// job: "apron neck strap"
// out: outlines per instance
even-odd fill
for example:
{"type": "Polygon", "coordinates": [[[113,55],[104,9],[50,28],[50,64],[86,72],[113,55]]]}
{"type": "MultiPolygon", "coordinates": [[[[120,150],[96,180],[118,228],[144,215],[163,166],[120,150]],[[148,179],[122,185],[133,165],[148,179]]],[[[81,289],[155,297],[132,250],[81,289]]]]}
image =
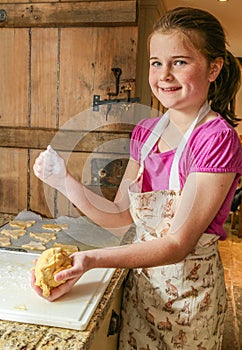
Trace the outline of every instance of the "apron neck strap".
{"type": "MultiPolygon", "coordinates": [[[[179,170],[179,160],[187,142],[196,125],[206,116],[211,109],[210,104],[206,101],[200,110],[196,118],[190,126],[184,135],[180,143],[177,148],[172,165],[171,170],[169,181],[169,189],[180,189],[179,170]]],[[[160,119],[156,125],[147,139],[141,150],[141,159],[140,163],[142,169],[144,166],[144,161],[146,157],[147,157],[151,150],[163,133],[166,127],[168,126],[170,118],[169,117],[169,109],[160,119]]]]}
{"type": "Polygon", "coordinates": [[[156,143],[163,133],[166,127],[168,126],[169,122],[169,109],[160,119],[151,132],[151,133],[142,147],[141,152],[141,160],[140,162],[142,166],[144,162],[144,161],[150,152],[153,147],[156,143]]]}
{"type": "Polygon", "coordinates": [[[180,189],[179,168],[179,161],[181,157],[183,151],[196,125],[208,114],[211,109],[210,105],[209,105],[208,101],[206,101],[201,108],[196,118],[190,126],[189,128],[183,136],[183,137],[178,146],[175,153],[170,173],[169,182],[169,189],[180,189]]]}

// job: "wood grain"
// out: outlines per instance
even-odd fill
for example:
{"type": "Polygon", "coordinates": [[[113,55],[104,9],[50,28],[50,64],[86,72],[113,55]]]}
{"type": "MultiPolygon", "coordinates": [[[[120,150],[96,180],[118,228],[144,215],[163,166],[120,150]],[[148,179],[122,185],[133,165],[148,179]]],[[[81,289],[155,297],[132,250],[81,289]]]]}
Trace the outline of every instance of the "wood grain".
{"type": "Polygon", "coordinates": [[[58,94],[58,29],[48,28],[37,28],[32,29],[31,38],[31,100],[31,115],[30,126],[37,127],[43,127],[54,128],[58,126],[56,116],[57,112],[58,94]]]}
{"type": "Polygon", "coordinates": [[[1,209],[2,212],[11,213],[16,213],[27,208],[27,185],[28,163],[27,150],[3,148],[1,146],[0,151],[1,156],[0,159],[1,174],[0,181],[0,187],[1,209]]]}
{"type": "Polygon", "coordinates": [[[31,149],[39,149],[44,150],[51,143],[56,150],[72,151],[73,152],[93,152],[93,150],[98,149],[102,152],[102,148],[106,144],[113,141],[118,140],[120,144],[116,144],[118,151],[112,146],[112,152],[120,153],[120,152],[127,153],[129,152],[128,145],[120,143],[122,139],[129,140],[130,136],[130,132],[112,132],[98,131],[94,132],[65,130],[48,129],[28,128],[0,127],[0,147],[20,148],[31,149]]]}
{"type": "Polygon", "coordinates": [[[87,26],[94,25],[102,26],[136,24],[136,1],[95,1],[87,2],[83,1],[73,2],[57,2],[11,3],[7,3],[0,5],[7,12],[7,20],[4,22],[0,22],[0,27],[13,27],[17,28],[26,27],[52,27],[87,26]]]}
{"type": "Polygon", "coordinates": [[[27,29],[6,29],[2,28],[0,31],[1,52],[0,57],[0,80],[1,84],[0,103],[0,125],[8,126],[12,125],[19,126],[28,126],[28,92],[29,76],[28,72],[29,50],[29,35],[27,29]]]}

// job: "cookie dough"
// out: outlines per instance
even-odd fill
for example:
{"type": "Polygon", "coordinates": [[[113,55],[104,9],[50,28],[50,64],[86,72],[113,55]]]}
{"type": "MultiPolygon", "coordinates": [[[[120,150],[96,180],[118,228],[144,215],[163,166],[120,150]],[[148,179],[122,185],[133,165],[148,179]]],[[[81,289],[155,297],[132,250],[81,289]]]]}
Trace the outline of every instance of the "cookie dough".
{"type": "Polygon", "coordinates": [[[56,235],[53,233],[44,233],[46,232],[40,233],[30,232],[30,237],[32,237],[36,239],[37,240],[47,243],[53,240],[56,240],[56,235]]]}
{"type": "Polygon", "coordinates": [[[62,229],[61,225],[55,224],[43,224],[42,227],[43,229],[51,231],[58,232],[62,231],[62,229]]]}
{"type": "Polygon", "coordinates": [[[31,242],[22,245],[21,247],[28,250],[33,250],[42,251],[46,250],[46,246],[41,243],[43,242],[29,241],[31,242]]]}
{"type": "Polygon", "coordinates": [[[13,229],[15,230],[9,229],[2,229],[4,230],[0,231],[0,234],[8,236],[14,239],[18,239],[19,237],[24,235],[26,234],[26,230],[22,229],[13,229]]]}
{"type": "Polygon", "coordinates": [[[75,245],[71,245],[59,243],[55,242],[53,245],[53,247],[59,247],[63,249],[68,255],[70,255],[74,253],[79,251],[78,247],[75,245]]]}
{"type": "Polygon", "coordinates": [[[16,227],[21,229],[25,229],[34,225],[35,223],[35,221],[33,220],[24,221],[20,220],[14,221],[16,220],[13,220],[9,222],[9,225],[12,227],[16,227]]]}
{"type": "Polygon", "coordinates": [[[9,237],[0,237],[0,247],[11,246],[11,242],[9,237]]]}
{"type": "Polygon", "coordinates": [[[72,260],[64,250],[59,247],[55,247],[57,248],[52,248],[48,249],[41,254],[36,263],[35,270],[35,274],[36,280],[35,284],[41,288],[43,292],[43,296],[48,297],[50,294],[51,289],[55,288],[61,284],[65,283],[65,281],[60,281],[56,282],[54,279],[54,275],[60,271],[66,269],[70,268],[72,265],[72,260]]]}

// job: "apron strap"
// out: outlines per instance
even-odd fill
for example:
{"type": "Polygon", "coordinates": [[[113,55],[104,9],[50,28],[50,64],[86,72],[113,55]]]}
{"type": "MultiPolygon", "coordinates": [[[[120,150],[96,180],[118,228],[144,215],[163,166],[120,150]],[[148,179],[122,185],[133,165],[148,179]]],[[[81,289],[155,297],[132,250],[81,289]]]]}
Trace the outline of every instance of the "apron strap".
{"type": "Polygon", "coordinates": [[[179,168],[179,161],[181,157],[183,151],[187,143],[187,142],[191,135],[195,127],[208,113],[211,109],[210,105],[209,105],[208,101],[206,101],[199,111],[198,115],[184,135],[176,150],[172,164],[169,180],[169,189],[180,189],[179,168]]]}
{"type": "MultiPolygon", "coordinates": [[[[179,170],[179,160],[185,147],[187,142],[197,123],[199,123],[208,113],[211,109],[211,108],[207,100],[199,111],[198,115],[184,135],[181,141],[176,150],[171,169],[169,180],[169,189],[180,189],[179,170]]],[[[169,123],[169,109],[160,119],[156,125],[147,139],[141,150],[141,154],[140,167],[139,175],[143,172],[144,166],[144,161],[148,155],[155,144],[161,136],[169,123]]]]}
{"type": "Polygon", "coordinates": [[[150,152],[153,147],[156,143],[163,133],[166,127],[168,126],[169,122],[169,111],[167,111],[160,119],[155,126],[151,133],[142,147],[141,152],[141,160],[140,162],[142,166],[144,162],[144,161],[150,152]]]}

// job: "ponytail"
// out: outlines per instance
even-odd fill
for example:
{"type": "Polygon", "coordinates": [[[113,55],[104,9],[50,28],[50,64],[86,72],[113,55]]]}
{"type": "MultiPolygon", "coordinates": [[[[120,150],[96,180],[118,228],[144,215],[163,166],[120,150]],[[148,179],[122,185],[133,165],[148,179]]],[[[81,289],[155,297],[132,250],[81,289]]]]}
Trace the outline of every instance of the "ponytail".
{"type": "Polygon", "coordinates": [[[210,101],[212,109],[217,112],[220,113],[227,122],[234,127],[236,127],[241,119],[237,117],[235,113],[235,109],[236,95],[240,87],[241,83],[241,74],[239,62],[227,49],[227,52],[223,66],[219,75],[215,81],[211,83],[208,95],[208,100],[210,101]]]}

